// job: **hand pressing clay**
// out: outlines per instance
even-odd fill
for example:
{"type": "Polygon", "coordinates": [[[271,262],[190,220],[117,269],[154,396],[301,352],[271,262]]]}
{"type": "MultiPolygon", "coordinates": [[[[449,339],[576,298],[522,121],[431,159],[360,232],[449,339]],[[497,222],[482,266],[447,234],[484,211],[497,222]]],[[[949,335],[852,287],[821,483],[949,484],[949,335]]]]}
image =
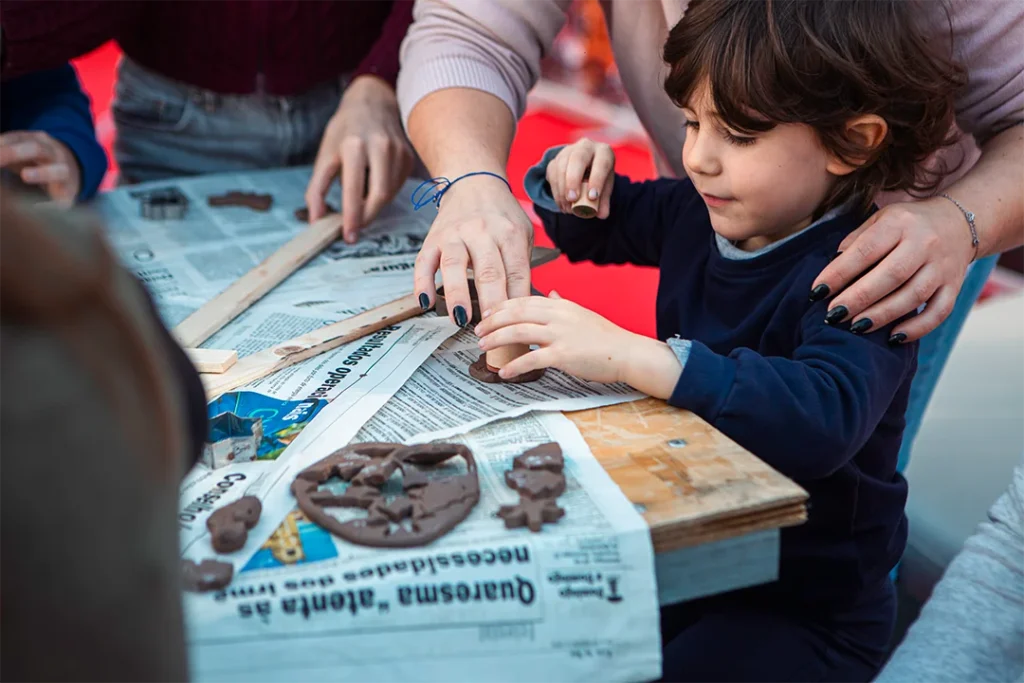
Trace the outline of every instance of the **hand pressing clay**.
{"type": "Polygon", "coordinates": [[[244,496],[239,500],[215,510],[207,520],[207,527],[211,534],[211,542],[214,549],[220,553],[226,553],[233,552],[242,548],[247,540],[248,530],[254,527],[259,519],[262,509],[260,500],[253,496],[244,496]]]}
{"type": "Polygon", "coordinates": [[[374,547],[410,547],[428,544],[448,532],[466,517],[479,500],[480,492],[475,461],[470,450],[460,444],[430,444],[411,446],[383,443],[369,443],[349,446],[310,466],[298,474],[291,488],[299,507],[308,519],[337,536],[353,543],[374,547]],[[457,456],[466,462],[467,473],[440,478],[429,478],[425,471],[457,456]],[[360,508],[367,510],[367,517],[344,521],[326,512],[329,507],[360,508]],[[396,471],[402,476],[402,494],[388,500],[381,489],[396,471]],[[351,484],[341,495],[318,488],[333,477],[351,484]]]}
{"type": "Polygon", "coordinates": [[[246,207],[255,211],[264,212],[269,211],[273,204],[273,199],[272,195],[239,191],[234,190],[221,195],[214,195],[207,198],[208,205],[212,207],[246,207]]]}
{"type": "Polygon", "coordinates": [[[543,524],[557,522],[566,512],[556,504],[556,499],[565,491],[564,460],[560,447],[557,443],[551,442],[536,447],[521,454],[513,460],[513,468],[505,473],[506,484],[520,495],[518,504],[502,506],[497,514],[509,529],[525,526],[535,533],[541,531],[543,524]]]}
{"type": "Polygon", "coordinates": [[[198,564],[191,560],[182,560],[182,581],[184,589],[191,592],[204,592],[223,588],[230,584],[233,576],[233,564],[207,559],[198,564]]]}

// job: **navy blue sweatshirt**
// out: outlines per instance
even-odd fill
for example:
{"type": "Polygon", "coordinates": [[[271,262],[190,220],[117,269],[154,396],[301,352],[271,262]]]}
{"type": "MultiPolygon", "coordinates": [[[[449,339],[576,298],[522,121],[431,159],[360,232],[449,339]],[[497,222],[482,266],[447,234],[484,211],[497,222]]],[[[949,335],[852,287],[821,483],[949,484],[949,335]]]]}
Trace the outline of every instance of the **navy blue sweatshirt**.
{"type": "Polygon", "coordinates": [[[44,132],[66,145],[77,159],[81,172],[81,185],[78,200],[87,200],[95,194],[107,169],[107,159],[104,151],[96,139],[88,98],[82,91],[76,74],[70,63],[58,68],[37,72],[4,81],[0,87],[0,132],[23,130],[44,132]]]}
{"type": "Polygon", "coordinates": [[[825,220],[752,258],[732,259],[724,257],[711,225],[707,208],[690,181],[667,179],[638,183],[616,176],[608,220],[587,220],[549,210],[557,206],[545,200],[535,207],[553,241],[572,261],[659,266],[661,275],[657,297],[657,333],[662,340],[677,336],[689,342],[688,354],[680,354],[684,370],[668,403],[694,412],[809,492],[809,522],[782,531],[780,581],[763,590],[814,609],[835,610],[879,594],[905,548],[907,484],[896,468],[911,380],[916,368],[916,344],[889,346],[890,327],[864,335],[851,334],[848,324],[826,326],[827,303],[808,300],[812,283],[837,251],[838,244],[869,215],[852,212],[825,220]]]}

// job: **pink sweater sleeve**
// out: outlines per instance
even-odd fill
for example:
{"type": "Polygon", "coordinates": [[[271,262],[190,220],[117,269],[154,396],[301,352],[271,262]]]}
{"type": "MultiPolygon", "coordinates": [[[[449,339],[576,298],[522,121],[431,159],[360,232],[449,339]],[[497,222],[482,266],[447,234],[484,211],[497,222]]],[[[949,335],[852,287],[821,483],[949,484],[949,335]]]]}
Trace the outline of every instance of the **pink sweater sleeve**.
{"type": "Polygon", "coordinates": [[[948,36],[951,20],[954,56],[968,69],[968,84],[956,99],[957,123],[961,129],[974,135],[980,143],[1011,126],[1024,121],[1024,3],[1020,0],[925,0],[923,7],[936,14],[930,20],[940,22],[944,31],[940,35],[948,36]]]}
{"type": "Polygon", "coordinates": [[[541,57],[550,49],[556,35],[565,23],[570,0],[417,0],[413,15],[414,20],[401,47],[401,68],[398,79],[397,92],[403,122],[407,122],[410,110],[425,96],[438,90],[457,87],[475,89],[491,93],[505,102],[517,120],[525,112],[527,94],[539,78],[541,57]]]}

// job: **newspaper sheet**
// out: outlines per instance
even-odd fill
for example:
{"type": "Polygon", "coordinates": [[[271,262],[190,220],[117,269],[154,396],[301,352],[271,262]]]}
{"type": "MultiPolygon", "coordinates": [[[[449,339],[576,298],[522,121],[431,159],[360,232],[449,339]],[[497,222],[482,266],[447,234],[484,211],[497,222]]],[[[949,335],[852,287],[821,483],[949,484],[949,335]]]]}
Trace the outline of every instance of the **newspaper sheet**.
{"type": "MultiPolygon", "coordinates": [[[[660,676],[660,643],[651,540],[647,526],[593,457],[573,424],[559,413],[535,413],[512,420],[498,421],[453,440],[469,445],[477,461],[482,492],[479,504],[457,528],[425,548],[379,550],[346,543],[307,521],[297,509],[242,563],[232,584],[223,591],[185,596],[192,674],[196,681],[328,680],[381,681],[647,681],[660,676]],[[524,529],[507,530],[495,514],[500,505],[515,503],[517,495],[504,485],[503,474],[516,454],[546,441],[559,441],[565,455],[568,486],[558,503],[568,511],[564,519],[536,534],[524,529]]],[[[342,519],[365,512],[339,510],[342,519]]]]}
{"type": "MultiPolygon", "coordinates": [[[[311,167],[298,167],[257,172],[198,176],[133,185],[100,195],[93,205],[108,227],[108,236],[121,260],[149,288],[166,323],[173,327],[306,227],[293,213],[304,204],[304,194],[311,167]],[[188,200],[187,214],[180,220],[150,221],[139,216],[143,199],[159,191],[178,192],[188,200]],[[273,206],[266,213],[243,207],[209,207],[207,198],[234,190],[273,194],[273,206]]],[[[409,199],[418,181],[408,181],[391,204],[362,232],[356,245],[337,241],[267,297],[284,305],[283,310],[264,309],[265,319],[247,319],[250,328],[268,325],[289,327],[288,339],[325,323],[316,317],[327,312],[337,316],[358,303],[362,310],[409,292],[412,262],[437,212],[431,205],[414,212],[409,199]],[[402,287],[375,295],[380,282],[353,279],[361,267],[354,262],[350,268],[316,268],[344,261],[398,255],[403,258],[373,263],[379,277],[402,287]],[[302,289],[310,295],[294,299],[295,289],[302,289]],[[310,269],[325,273],[319,277],[306,274],[310,269]],[[311,285],[329,285],[327,292],[311,285]],[[355,283],[357,290],[347,291],[355,283]]],[[[232,348],[251,353],[253,348],[230,346],[238,334],[226,329],[203,345],[208,348],[232,348]]],[[[326,198],[334,207],[340,206],[340,189],[334,184],[326,198]]]]}

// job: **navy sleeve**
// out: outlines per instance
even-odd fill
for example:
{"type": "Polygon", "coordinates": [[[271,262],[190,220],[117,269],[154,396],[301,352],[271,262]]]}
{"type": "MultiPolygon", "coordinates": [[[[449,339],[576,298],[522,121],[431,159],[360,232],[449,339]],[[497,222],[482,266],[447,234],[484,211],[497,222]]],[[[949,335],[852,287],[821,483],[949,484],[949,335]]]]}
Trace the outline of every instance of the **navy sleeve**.
{"type": "Polygon", "coordinates": [[[95,194],[107,169],[107,158],[96,137],[88,99],[81,88],[76,74],[70,63],[56,69],[37,72],[6,81],[2,84],[2,127],[4,132],[22,130],[42,131],[66,145],[78,161],[81,173],[81,187],[78,200],[87,200],[95,194]]]}
{"type": "Polygon", "coordinates": [[[717,354],[701,343],[692,340],[684,370],[668,403],[694,412],[786,476],[806,480],[822,478],[842,467],[860,450],[879,425],[902,384],[916,368],[916,344],[890,346],[887,342],[892,326],[863,336],[823,323],[827,302],[813,305],[801,321],[801,341],[790,358],[766,357],[743,347],[725,356],[717,354]]]}
{"type": "Polygon", "coordinates": [[[658,266],[666,235],[675,224],[686,230],[687,215],[706,223],[706,215],[702,219],[703,203],[689,180],[663,179],[635,183],[623,176],[615,175],[609,217],[603,220],[595,218],[585,219],[551,210],[536,202],[534,207],[552,241],[572,262],[589,261],[599,264],[618,264],[627,263],[646,266],[658,266]]]}

